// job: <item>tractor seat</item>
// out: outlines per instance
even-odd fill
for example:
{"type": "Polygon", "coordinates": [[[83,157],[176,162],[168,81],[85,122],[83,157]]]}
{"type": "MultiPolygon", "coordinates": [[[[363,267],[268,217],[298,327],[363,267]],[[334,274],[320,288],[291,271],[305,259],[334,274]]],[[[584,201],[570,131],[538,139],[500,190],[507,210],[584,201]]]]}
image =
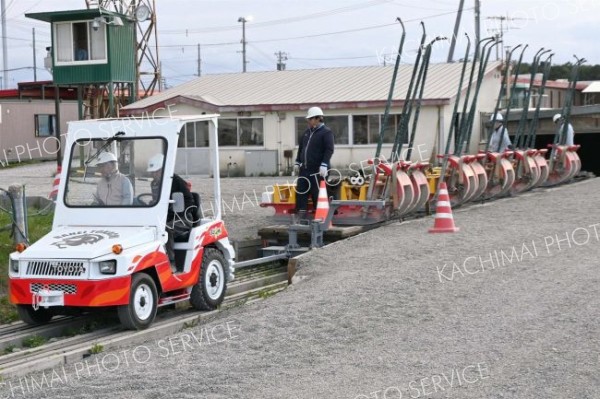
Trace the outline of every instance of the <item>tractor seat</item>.
{"type": "Polygon", "coordinates": [[[191,192],[194,201],[194,205],[187,210],[187,217],[185,220],[190,222],[188,231],[184,233],[177,234],[173,237],[175,242],[187,242],[189,239],[190,231],[191,229],[200,225],[203,217],[200,195],[195,192],[191,192]]]}
{"type": "Polygon", "coordinates": [[[192,217],[193,223],[192,222],[192,227],[196,227],[200,225],[201,221],[204,216],[202,211],[201,200],[200,195],[196,192],[191,192],[194,201],[194,205],[195,207],[196,208],[188,210],[192,217]]]}

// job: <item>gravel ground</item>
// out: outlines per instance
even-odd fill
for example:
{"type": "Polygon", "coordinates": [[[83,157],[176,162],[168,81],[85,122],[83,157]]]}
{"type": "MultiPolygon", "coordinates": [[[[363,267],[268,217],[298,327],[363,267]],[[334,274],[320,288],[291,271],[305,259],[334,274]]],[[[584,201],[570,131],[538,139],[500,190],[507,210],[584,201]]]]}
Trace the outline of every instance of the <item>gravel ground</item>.
{"type": "MultiPolygon", "coordinates": [[[[513,198],[458,210],[454,215],[461,232],[447,235],[427,235],[432,219],[391,224],[303,256],[294,286],[264,301],[229,310],[205,324],[124,352],[103,353],[68,367],[64,375],[58,370],[51,389],[25,389],[25,396],[18,386],[14,397],[65,398],[480,398],[599,398],[600,322],[598,318],[600,277],[598,262],[600,254],[600,211],[597,206],[600,193],[600,180],[596,179],[573,185],[538,191],[513,198]]],[[[20,383],[32,385],[31,376],[20,383]]]]}

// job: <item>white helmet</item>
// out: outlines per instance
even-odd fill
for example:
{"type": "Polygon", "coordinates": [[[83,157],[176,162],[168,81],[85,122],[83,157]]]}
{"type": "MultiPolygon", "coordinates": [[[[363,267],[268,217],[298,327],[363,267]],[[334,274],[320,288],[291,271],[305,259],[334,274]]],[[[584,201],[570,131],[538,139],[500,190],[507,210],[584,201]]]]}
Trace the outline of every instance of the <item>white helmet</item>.
{"type": "MultiPolygon", "coordinates": [[[[495,121],[498,122],[503,122],[504,119],[503,118],[502,114],[498,113],[495,116],[495,121]]],[[[494,116],[493,113],[490,117],[490,121],[494,121],[494,116]]]]}
{"type": "Polygon", "coordinates": [[[306,119],[309,119],[313,117],[319,116],[323,116],[323,111],[318,107],[312,107],[308,109],[306,119]]]}
{"type": "Polygon", "coordinates": [[[98,155],[96,165],[105,164],[103,163],[112,162],[116,162],[117,160],[116,156],[113,153],[109,152],[103,152],[98,155]]]}
{"type": "Polygon", "coordinates": [[[556,123],[562,118],[562,115],[559,113],[558,113],[553,116],[553,122],[556,123]]]}
{"type": "Polygon", "coordinates": [[[164,155],[161,153],[159,153],[150,158],[148,162],[147,172],[154,172],[159,170],[162,169],[164,160],[164,155]]]}

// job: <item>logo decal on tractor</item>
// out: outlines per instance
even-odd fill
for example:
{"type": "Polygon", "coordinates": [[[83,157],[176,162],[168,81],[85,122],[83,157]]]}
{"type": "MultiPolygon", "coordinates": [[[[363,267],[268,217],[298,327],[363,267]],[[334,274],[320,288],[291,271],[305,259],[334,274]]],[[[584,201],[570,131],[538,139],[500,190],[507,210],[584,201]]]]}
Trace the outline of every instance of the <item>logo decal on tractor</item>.
{"type": "Polygon", "coordinates": [[[215,227],[210,230],[209,233],[210,236],[215,238],[221,235],[222,234],[222,230],[221,227],[215,227]]]}
{"type": "Polygon", "coordinates": [[[120,236],[117,232],[102,230],[94,230],[90,231],[79,231],[53,237],[60,240],[50,244],[58,247],[56,248],[62,249],[73,246],[92,245],[106,238],[117,238],[120,236]]]}

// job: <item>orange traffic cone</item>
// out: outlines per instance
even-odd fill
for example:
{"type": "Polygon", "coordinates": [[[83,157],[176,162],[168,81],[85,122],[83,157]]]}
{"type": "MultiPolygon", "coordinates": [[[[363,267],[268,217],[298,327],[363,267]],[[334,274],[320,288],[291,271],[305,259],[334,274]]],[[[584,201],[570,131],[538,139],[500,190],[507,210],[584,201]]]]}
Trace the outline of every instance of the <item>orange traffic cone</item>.
{"type": "MultiPolygon", "coordinates": [[[[314,218],[315,220],[320,219],[324,222],[326,219],[329,212],[329,205],[327,193],[326,184],[323,179],[320,183],[320,187],[319,192],[317,206],[314,218]]],[[[328,227],[329,228],[333,227],[331,221],[328,227]]]]}
{"type": "Polygon", "coordinates": [[[53,182],[53,186],[52,190],[48,196],[48,198],[52,200],[52,201],[56,201],[58,194],[59,187],[60,181],[61,170],[61,166],[59,166],[58,165],[56,174],[53,182]]]}
{"type": "Polygon", "coordinates": [[[436,205],[435,219],[433,228],[429,229],[429,233],[451,233],[459,231],[459,228],[455,227],[448,193],[446,183],[442,182],[439,189],[438,201],[436,205]]]}

